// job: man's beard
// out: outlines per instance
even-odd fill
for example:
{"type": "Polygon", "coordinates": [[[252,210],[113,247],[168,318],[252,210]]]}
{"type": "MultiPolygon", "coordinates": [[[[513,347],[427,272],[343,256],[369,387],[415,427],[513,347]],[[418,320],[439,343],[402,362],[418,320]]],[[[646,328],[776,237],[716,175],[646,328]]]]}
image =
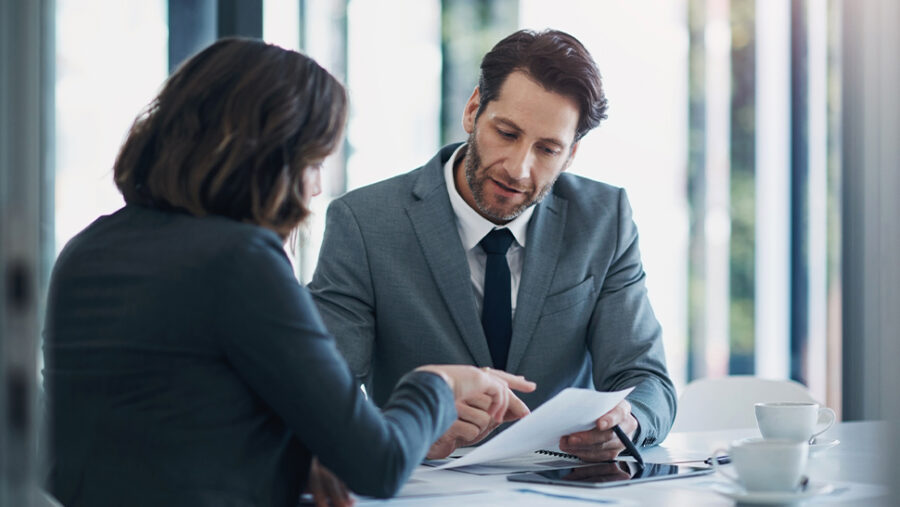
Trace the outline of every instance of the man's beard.
{"type": "MultiPolygon", "coordinates": [[[[509,210],[498,209],[490,205],[485,199],[485,185],[489,177],[486,168],[480,175],[481,159],[476,139],[476,129],[468,135],[465,160],[465,174],[467,183],[472,193],[475,202],[481,214],[494,221],[503,222],[511,221],[520,215],[529,207],[542,201],[552,188],[558,175],[549,183],[538,191],[532,187],[526,193],[526,199],[520,204],[509,210]]],[[[506,180],[500,183],[507,184],[506,180]]]]}

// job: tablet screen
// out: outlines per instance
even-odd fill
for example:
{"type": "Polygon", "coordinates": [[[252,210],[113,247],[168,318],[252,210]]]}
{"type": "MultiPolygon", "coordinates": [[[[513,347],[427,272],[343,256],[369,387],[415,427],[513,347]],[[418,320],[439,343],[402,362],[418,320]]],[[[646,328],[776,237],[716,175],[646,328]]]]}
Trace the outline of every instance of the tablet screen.
{"type": "Polygon", "coordinates": [[[512,481],[547,483],[592,487],[607,487],[647,481],[668,479],[706,474],[713,471],[709,468],[702,468],[669,464],[647,463],[640,465],[635,462],[621,460],[571,468],[510,475],[508,479],[512,481]]]}

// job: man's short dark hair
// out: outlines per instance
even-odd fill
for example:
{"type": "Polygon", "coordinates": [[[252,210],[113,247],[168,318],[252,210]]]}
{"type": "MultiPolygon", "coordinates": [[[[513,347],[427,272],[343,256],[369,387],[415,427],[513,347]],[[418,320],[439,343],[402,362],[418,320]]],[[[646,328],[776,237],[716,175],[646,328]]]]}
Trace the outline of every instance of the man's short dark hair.
{"type": "Polygon", "coordinates": [[[606,118],[607,102],[602,86],[600,74],[596,64],[588,51],[575,37],[559,30],[546,30],[539,32],[523,29],[508,36],[496,44],[482,59],[479,81],[480,103],[476,119],[490,102],[497,99],[501,88],[506,79],[512,72],[523,71],[549,91],[569,97],[575,101],[579,108],[579,121],[576,128],[575,141],[579,140],[606,118]]]}
{"type": "Polygon", "coordinates": [[[183,212],[197,216],[218,215],[263,226],[286,238],[309,213],[303,199],[303,173],[307,167],[318,163],[333,151],[340,141],[347,114],[347,97],[343,86],[328,72],[307,56],[256,40],[229,38],[218,41],[183,63],[167,81],[159,95],[135,121],[114,165],[115,182],[127,203],[183,212]]]}

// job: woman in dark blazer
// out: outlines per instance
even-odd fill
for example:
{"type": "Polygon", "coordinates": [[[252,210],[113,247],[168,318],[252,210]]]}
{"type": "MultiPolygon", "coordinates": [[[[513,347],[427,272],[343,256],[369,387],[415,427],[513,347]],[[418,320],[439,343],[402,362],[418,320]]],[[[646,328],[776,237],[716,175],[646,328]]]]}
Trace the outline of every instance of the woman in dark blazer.
{"type": "Polygon", "coordinates": [[[463,366],[425,366],[401,379],[382,411],[364,398],[323,323],[305,287],[297,283],[283,243],[308,214],[308,200],[318,192],[320,164],[339,144],[347,110],[346,91],[332,76],[306,56],[257,41],[225,38],[183,63],[133,126],[114,165],[115,181],[127,204],[114,214],[99,218],[68,243],[57,260],[51,280],[45,330],[45,385],[48,402],[51,463],[48,488],[65,505],[213,505],[218,506],[295,505],[307,482],[313,456],[359,494],[393,496],[432,444],[456,418],[454,403],[490,404],[487,411],[496,421],[524,414],[524,407],[508,388],[533,389],[524,379],[463,366]]]}

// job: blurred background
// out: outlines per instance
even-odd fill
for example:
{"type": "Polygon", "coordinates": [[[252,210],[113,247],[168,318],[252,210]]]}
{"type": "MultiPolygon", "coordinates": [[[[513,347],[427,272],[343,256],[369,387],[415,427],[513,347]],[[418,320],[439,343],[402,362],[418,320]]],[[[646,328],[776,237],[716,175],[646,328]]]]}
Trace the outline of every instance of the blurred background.
{"type": "MultiPolygon", "coordinates": [[[[178,63],[221,36],[252,36],[311,55],[346,84],[352,101],[344,146],[325,164],[325,193],[314,201],[314,215],[296,245],[287,245],[300,280],[308,282],[315,268],[326,207],[335,195],[424,165],[443,144],[464,140],[461,109],[476,84],[480,59],[499,39],[520,28],[557,28],[582,40],[599,64],[609,102],[609,118],[585,138],[570,171],[626,188],[635,212],[650,298],[662,326],[669,368],[678,390],[695,378],[742,374],[800,381],[845,420],[896,417],[885,397],[900,381],[893,364],[898,352],[898,224],[898,100],[895,92],[900,72],[900,9],[894,0],[351,0],[46,0],[30,2],[2,2],[3,62],[4,92],[3,193],[7,219],[0,253],[7,262],[3,281],[26,292],[6,291],[5,335],[39,332],[44,288],[55,256],[72,236],[98,217],[124,205],[112,182],[112,164],[130,125],[178,63]],[[18,325],[10,305],[19,296],[35,303],[18,325]],[[15,271],[18,254],[33,264],[33,271],[15,271]],[[33,292],[26,291],[28,276],[36,280],[33,292]],[[16,167],[30,167],[28,174],[17,177],[16,167]],[[32,188],[32,199],[15,189],[32,188]]],[[[4,337],[4,371],[38,373],[33,349],[4,337]]],[[[33,415],[14,387],[1,396],[33,415]]]]}
{"type": "Polygon", "coordinates": [[[298,277],[307,282],[314,270],[328,200],[348,190],[411,170],[429,160],[442,144],[464,140],[462,110],[477,81],[479,60],[494,43],[519,28],[557,28],[573,34],[587,46],[599,64],[610,105],[609,119],[585,138],[570,171],[626,188],[634,208],[652,303],[663,326],[669,365],[677,386],[699,377],[741,373],[798,380],[831,405],[840,406],[840,360],[840,328],[839,138],[840,98],[837,10],[833,1],[771,2],[704,0],[556,0],[445,1],[435,0],[265,0],[260,2],[56,0],[56,176],[54,188],[54,249],[58,252],[70,238],[101,214],[112,212],[124,204],[112,182],[111,165],[128,127],[176,65],[223,33],[223,23],[236,32],[309,53],[348,85],[352,107],[344,149],[330,160],[324,174],[327,192],[315,202],[316,213],[296,252],[298,277]],[[223,13],[229,3],[239,12],[223,13]]]}

